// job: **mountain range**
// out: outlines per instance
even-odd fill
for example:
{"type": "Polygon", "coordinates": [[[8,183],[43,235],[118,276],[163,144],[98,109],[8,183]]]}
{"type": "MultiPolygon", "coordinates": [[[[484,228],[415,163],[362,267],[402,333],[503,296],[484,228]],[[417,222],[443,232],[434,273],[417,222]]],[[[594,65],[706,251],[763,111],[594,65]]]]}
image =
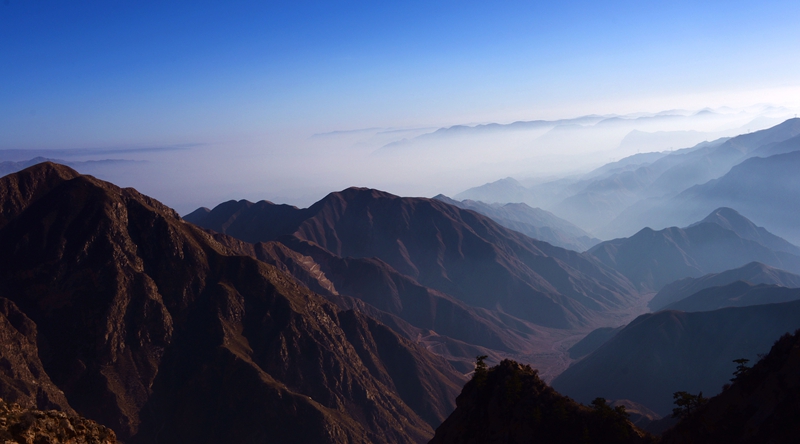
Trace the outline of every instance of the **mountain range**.
{"type": "Polygon", "coordinates": [[[587,252],[605,264],[615,269],[630,279],[640,290],[657,292],[666,285],[679,279],[701,276],[733,269],[754,261],[795,273],[800,273],[800,256],[783,251],[797,248],[784,240],[755,225],[732,209],[719,208],[702,221],[683,228],[672,227],[657,231],[646,227],[630,238],[617,239],[600,243],[587,252]],[[774,250],[770,246],[782,249],[774,250]]]}
{"type": "Polygon", "coordinates": [[[664,307],[682,300],[702,290],[713,287],[721,287],[739,281],[743,281],[753,284],[769,284],[792,288],[800,288],[800,276],[756,262],[751,262],[741,267],[718,273],[711,273],[698,278],[686,278],[678,280],[666,285],[649,301],[648,306],[656,312],[664,307]]]}
{"type": "Polygon", "coordinates": [[[271,265],[234,252],[207,233],[182,220],[173,210],[131,189],[122,189],[59,165],[43,163],[0,179],[0,299],[4,365],[0,367],[0,395],[7,400],[36,407],[75,411],[112,429],[123,442],[247,442],[271,440],[287,442],[426,442],[435,428],[448,414],[464,378],[444,360],[357,310],[342,310],[271,265]]]}
{"type": "Polygon", "coordinates": [[[491,203],[522,202],[550,211],[603,239],[628,236],[646,226],[656,229],[677,225],[688,225],[720,206],[735,208],[752,216],[756,223],[768,226],[782,237],[796,243],[800,242],[800,234],[791,216],[797,213],[793,192],[797,189],[796,171],[800,141],[800,119],[794,118],[767,129],[703,142],[691,147],[668,152],[641,153],[600,167],[585,175],[551,181],[528,187],[523,186],[511,178],[471,189],[457,195],[457,199],[473,199],[491,203]]]}
{"type": "Polygon", "coordinates": [[[566,352],[553,353],[552,343],[582,331],[609,324],[618,325],[633,317],[641,305],[638,293],[624,277],[589,256],[538,241],[504,227],[486,216],[434,199],[398,197],[378,190],[351,188],[328,196],[305,210],[267,202],[229,201],[210,210],[201,208],[183,218],[209,230],[235,237],[248,243],[277,242],[312,259],[330,282],[335,282],[337,292],[370,304],[426,331],[413,334],[460,368],[468,368],[477,354],[488,354],[495,363],[506,354],[531,360],[541,366],[543,375],[553,375],[564,368],[566,352]],[[368,293],[344,282],[358,282],[366,269],[374,270],[366,275],[382,276],[368,293]],[[335,263],[361,267],[356,274],[335,263]]]}

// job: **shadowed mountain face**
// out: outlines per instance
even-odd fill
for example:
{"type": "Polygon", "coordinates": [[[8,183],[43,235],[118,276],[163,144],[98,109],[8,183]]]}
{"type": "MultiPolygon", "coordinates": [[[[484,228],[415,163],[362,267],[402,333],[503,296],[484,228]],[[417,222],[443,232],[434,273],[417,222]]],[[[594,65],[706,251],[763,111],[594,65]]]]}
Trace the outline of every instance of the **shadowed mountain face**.
{"type": "Polygon", "coordinates": [[[0,271],[0,297],[4,305],[0,334],[12,336],[14,363],[0,367],[0,389],[11,379],[19,381],[18,397],[32,403],[34,383],[43,382],[41,401],[70,408],[113,429],[124,442],[247,442],[271,440],[283,442],[424,442],[449,411],[462,379],[447,363],[360,312],[341,310],[274,267],[252,258],[231,255],[232,250],[180,218],[174,211],[132,189],[122,189],[58,165],[44,163],[0,179],[0,271]],[[34,380],[27,380],[21,365],[25,360],[34,380]],[[62,399],[51,385],[63,391],[62,399]]]}
{"type": "Polygon", "coordinates": [[[608,312],[628,306],[636,297],[636,292],[624,278],[589,257],[534,240],[499,225],[487,217],[434,200],[419,198],[402,198],[375,190],[351,188],[342,192],[332,193],[309,208],[288,210],[265,202],[254,204],[244,201],[226,203],[206,213],[191,213],[186,219],[206,228],[235,236],[233,233],[254,233],[241,239],[250,242],[274,240],[280,231],[295,238],[312,242],[341,257],[377,257],[402,274],[410,277],[422,285],[450,295],[471,306],[503,312],[539,325],[559,328],[591,324],[608,312]],[[283,219],[271,220],[282,210],[287,213],[283,219]],[[249,221],[272,221],[268,226],[249,221]]]}
{"type": "Polygon", "coordinates": [[[432,198],[461,208],[472,210],[489,217],[496,222],[505,227],[521,233],[531,238],[547,242],[555,246],[577,251],[584,251],[601,242],[584,231],[566,220],[562,219],[547,211],[537,208],[533,208],[524,203],[490,204],[471,200],[457,201],[442,195],[438,195],[432,198]]]}
{"type": "Polygon", "coordinates": [[[659,291],[649,303],[649,307],[653,310],[658,310],[668,305],[679,301],[707,288],[724,286],[737,281],[745,281],[752,284],[769,284],[792,288],[800,288],[800,276],[757,262],[751,262],[741,267],[719,273],[713,273],[697,278],[684,278],[666,285],[659,291]]]}
{"type": "Polygon", "coordinates": [[[745,358],[754,361],[759,353],[766,353],[774,341],[786,332],[793,331],[800,327],[800,301],[784,303],[722,309],[713,311],[692,313],[665,311],[640,316],[593,353],[573,365],[553,381],[553,388],[581,402],[587,402],[597,397],[612,399],[628,399],[643,404],[661,415],[670,414],[673,406],[672,393],[679,391],[697,393],[701,391],[707,396],[719,393],[723,384],[728,382],[735,368],[734,359],[745,358]]]}
{"type": "Polygon", "coordinates": [[[789,288],[772,285],[762,284],[755,285],[744,281],[738,281],[724,286],[708,288],[702,290],[688,297],[663,307],[665,310],[694,311],[708,311],[726,307],[738,307],[794,301],[800,299],[800,288],[789,288]]]}
{"type": "Polygon", "coordinates": [[[663,435],[664,444],[688,444],[702,442],[712,444],[745,443],[793,443],[800,434],[800,423],[796,420],[800,414],[800,333],[796,332],[792,335],[786,334],[777,341],[768,354],[734,382],[731,387],[712,399],[705,405],[663,435]]]}
{"type": "Polygon", "coordinates": [[[594,330],[575,344],[569,349],[569,354],[572,359],[579,359],[589,354],[594,351],[605,343],[625,327],[602,327],[594,330]]]}
{"type": "Polygon", "coordinates": [[[653,438],[638,429],[616,410],[606,404],[592,408],[581,405],[559,394],[540,379],[534,369],[505,359],[499,365],[488,370],[484,376],[473,378],[465,387],[457,399],[457,408],[437,430],[430,444],[509,443],[641,443],[656,442],[653,438]]]}
{"type": "MultiPolygon", "coordinates": [[[[649,228],[643,229],[630,238],[617,239],[599,244],[587,252],[629,278],[640,289],[646,291],[658,291],[666,284],[687,277],[699,277],[705,274],[718,272],[739,267],[750,262],[755,261],[793,272],[800,272],[800,257],[783,251],[776,251],[754,240],[743,238],[735,232],[716,223],[708,222],[701,222],[683,229],[674,227],[656,231],[649,228]]],[[[764,230],[764,238],[769,233],[764,230]]],[[[716,211],[711,217],[715,218],[716,211]]]]}

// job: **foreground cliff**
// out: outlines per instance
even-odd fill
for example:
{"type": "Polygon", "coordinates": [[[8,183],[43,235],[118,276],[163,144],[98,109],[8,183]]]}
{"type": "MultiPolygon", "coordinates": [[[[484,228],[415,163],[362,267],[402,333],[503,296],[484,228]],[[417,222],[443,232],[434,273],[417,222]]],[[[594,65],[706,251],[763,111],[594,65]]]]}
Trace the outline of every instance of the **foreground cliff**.
{"type": "Polygon", "coordinates": [[[795,443],[800,435],[800,343],[800,330],[792,334],[787,334],[778,340],[767,355],[735,381],[731,387],[709,400],[707,404],[666,432],[663,437],[664,444],[719,443],[795,443]]]}
{"type": "Polygon", "coordinates": [[[14,403],[8,403],[0,398],[0,442],[7,443],[32,443],[37,444],[46,443],[81,444],[113,444],[117,442],[114,432],[107,428],[87,419],[56,410],[44,411],[22,407],[14,403]]]}
{"type": "Polygon", "coordinates": [[[497,366],[487,370],[476,371],[476,375],[465,387],[457,399],[457,409],[437,430],[431,444],[506,443],[648,443],[655,442],[653,438],[632,425],[622,409],[616,409],[599,400],[589,408],[561,395],[544,383],[533,369],[505,359],[497,366]]]}
{"type": "Polygon", "coordinates": [[[276,268],[253,258],[238,256],[203,231],[181,220],[174,211],[132,189],[123,189],[55,164],[43,163],[0,179],[0,332],[6,365],[0,365],[0,391],[7,399],[31,407],[76,412],[113,429],[120,440],[128,443],[181,442],[353,442],[427,442],[434,429],[450,411],[462,380],[449,364],[360,312],[339,309],[276,268]]]}

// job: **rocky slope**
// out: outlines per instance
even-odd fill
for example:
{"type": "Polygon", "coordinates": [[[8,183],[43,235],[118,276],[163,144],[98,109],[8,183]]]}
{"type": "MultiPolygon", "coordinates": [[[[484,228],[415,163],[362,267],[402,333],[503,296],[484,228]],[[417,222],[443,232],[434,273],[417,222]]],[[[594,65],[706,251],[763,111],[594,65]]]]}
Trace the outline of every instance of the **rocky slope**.
{"type": "Polygon", "coordinates": [[[29,360],[31,376],[23,375],[17,366],[2,366],[3,381],[22,381],[19,398],[34,402],[28,392],[50,380],[58,389],[42,388],[56,406],[65,399],[76,412],[111,428],[125,442],[404,442],[425,442],[449,411],[462,379],[446,362],[360,312],[341,310],[276,268],[253,258],[240,256],[208,234],[181,219],[174,211],[132,189],[122,189],[58,165],[43,163],[0,179],[0,290],[0,296],[10,301],[3,316],[12,326],[19,360],[29,360]],[[39,372],[35,356],[42,358],[39,372]]]}
{"type": "Polygon", "coordinates": [[[486,375],[474,377],[465,387],[457,399],[457,409],[437,430],[430,444],[509,443],[641,443],[656,442],[653,438],[638,429],[618,410],[604,403],[589,408],[559,394],[540,379],[535,370],[506,359],[495,367],[484,371],[486,375]]]}
{"type": "Polygon", "coordinates": [[[768,354],[724,391],[664,434],[662,442],[666,444],[691,443],[703,442],[713,444],[720,443],[794,443],[800,435],[800,423],[796,420],[800,414],[800,331],[780,337],[768,354]]]}
{"type": "Polygon", "coordinates": [[[351,188],[338,193],[332,193],[306,210],[261,201],[255,204],[244,201],[225,203],[212,210],[199,210],[186,216],[187,220],[209,229],[234,236],[248,242],[276,240],[285,235],[315,243],[338,257],[377,258],[424,286],[452,296],[471,306],[495,311],[546,327],[569,328],[603,322],[609,312],[626,310],[639,296],[626,279],[590,257],[534,240],[499,225],[487,217],[431,199],[399,197],[375,190],[351,188]]]}
{"type": "Polygon", "coordinates": [[[594,352],[571,366],[553,381],[553,388],[581,402],[588,402],[596,397],[611,399],[627,399],[643,404],[662,416],[672,413],[672,394],[677,391],[702,392],[708,397],[719,392],[735,369],[734,359],[745,358],[755,362],[759,353],[766,353],[775,340],[785,333],[800,328],[800,301],[786,303],[728,308],[707,312],[689,312],[665,311],[640,316],[594,352]]]}
{"type": "Polygon", "coordinates": [[[94,422],[78,416],[55,410],[45,411],[22,407],[15,403],[9,403],[0,398],[0,440],[4,443],[29,443],[33,444],[48,443],[71,444],[113,444],[117,442],[116,437],[113,431],[94,422]]]}

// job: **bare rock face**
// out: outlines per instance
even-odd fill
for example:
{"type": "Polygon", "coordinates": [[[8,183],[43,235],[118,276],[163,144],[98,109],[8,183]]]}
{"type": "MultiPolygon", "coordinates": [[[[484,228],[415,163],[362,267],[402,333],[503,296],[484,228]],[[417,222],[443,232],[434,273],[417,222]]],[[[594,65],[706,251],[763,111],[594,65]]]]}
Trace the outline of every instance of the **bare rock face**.
{"type": "Polygon", "coordinates": [[[93,421],[61,411],[51,410],[47,411],[25,408],[15,403],[8,403],[0,398],[0,441],[6,443],[10,442],[24,444],[113,444],[117,442],[116,437],[113,431],[93,421]]]}
{"type": "Polygon", "coordinates": [[[44,369],[38,355],[37,338],[37,329],[35,324],[8,299],[0,297],[0,398],[16,403],[25,408],[56,409],[75,414],[62,391],[52,383],[44,369]]]}
{"type": "Polygon", "coordinates": [[[173,442],[425,442],[448,412],[460,385],[462,377],[443,360],[363,315],[341,310],[277,268],[250,257],[236,256],[235,250],[181,219],[174,211],[132,189],[122,189],[56,164],[43,163],[0,179],[0,296],[14,304],[20,314],[5,315],[17,333],[16,355],[36,369],[36,355],[41,359],[40,379],[0,365],[0,381],[21,381],[30,393],[38,383],[60,409],[70,408],[113,429],[122,441],[134,443],[173,442]],[[56,388],[48,391],[47,377],[56,388]]]}

